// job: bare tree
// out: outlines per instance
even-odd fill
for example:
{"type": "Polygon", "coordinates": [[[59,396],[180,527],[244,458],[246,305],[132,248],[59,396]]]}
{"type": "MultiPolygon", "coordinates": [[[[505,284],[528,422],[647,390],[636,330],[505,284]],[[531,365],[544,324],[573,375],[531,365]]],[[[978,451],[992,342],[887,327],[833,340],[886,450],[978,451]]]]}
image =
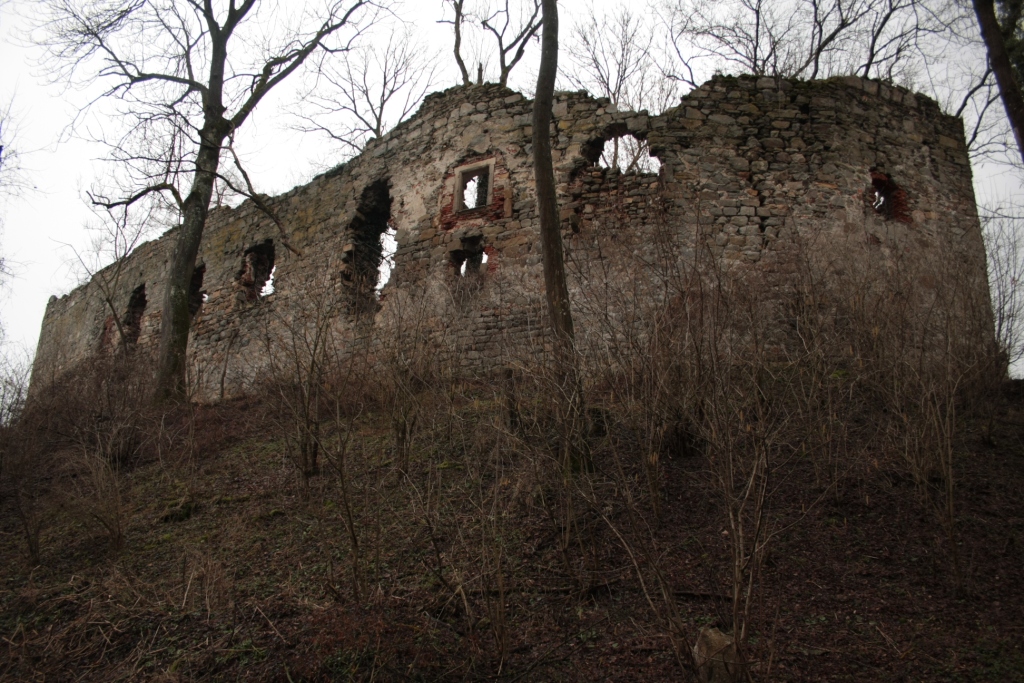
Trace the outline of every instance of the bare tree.
{"type": "Polygon", "coordinates": [[[558,38],[557,0],[543,0],[543,29],[541,58],[533,110],[533,147],[535,182],[540,230],[547,307],[555,344],[555,377],[560,393],[556,398],[562,434],[562,463],[566,471],[588,465],[580,440],[583,411],[582,389],[575,350],[575,335],[566,278],[564,255],[559,223],[555,180],[551,150],[550,129],[554,88],[557,72],[558,38]]]}
{"type": "MultiPolygon", "coordinates": [[[[454,9],[454,20],[443,19],[439,22],[452,24],[454,31],[454,55],[462,76],[463,85],[468,85],[472,82],[462,54],[465,29],[477,21],[484,34],[491,37],[497,48],[494,53],[498,58],[498,83],[502,86],[507,86],[510,73],[523,57],[528,43],[537,33],[541,26],[541,0],[489,0],[467,10],[465,0],[444,0],[445,6],[454,9]]],[[[482,53],[479,58],[477,81],[482,84],[485,64],[482,53]]]]}
{"type": "Polygon", "coordinates": [[[940,28],[932,13],[923,13],[931,22],[923,20],[917,0],[792,0],[780,2],[765,0],[732,0],[724,3],[705,0],[675,0],[663,6],[671,50],[678,63],[666,74],[695,88],[713,69],[736,70],[753,75],[812,79],[852,73],[891,80],[904,76],[913,61],[915,47],[922,34],[940,28]]]}
{"type": "Polygon", "coordinates": [[[331,61],[318,70],[302,98],[308,109],[300,115],[303,122],[299,127],[303,132],[323,132],[353,155],[359,153],[368,140],[379,138],[413,113],[436,82],[437,60],[428,47],[418,41],[410,29],[390,32],[386,45],[377,46],[372,43],[347,51],[340,60],[331,61]]]}
{"type": "Polygon", "coordinates": [[[497,43],[500,73],[498,84],[506,87],[510,72],[523,57],[527,43],[541,27],[541,0],[531,0],[518,6],[518,16],[514,16],[514,10],[510,4],[511,0],[504,0],[503,7],[500,2],[495,8],[488,7],[487,15],[481,19],[481,26],[491,33],[497,43]]]}
{"type": "Polygon", "coordinates": [[[465,0],[443,0],[443,5],[452,7],[454,13],[454,17],[451,21],[443,19],[438,23],[449,23],[453,25],[454,39],[454,56],[462,77],[462,83],[465,87],[471,84],[470,76],[461,54],[462,46],[462,35],[465,18],[465,0]]]}
{"type": "Polygon", "coordinates": [[[872,73],[885,75],[888,80],[892,80],[895,70],[913,48],[917,25],[916,14],[912,13],[915,0],[886,0],[864,19],[862,32],[866,37],[866,49],[858,73],[866,78],[871,77],[872,73]]]}
{"type": "Polygon", "coordinates": [[[13,101],[9,101],[5,104],[0,105],[0,196],[15,194],[22,188],[23,184],[21,157],[16,145],[16,126],[11,110],[13,101]]]}
{"type": "Polygon", "coordinates": [[[1018,2],[1016,11],[1008,13],[1006,26],[1001,26],[997,17],[993,0],[973,0],[973,6],[978,20],[981,36],[986,48],[989,64],[995,76],[1007,116],[1020,154],[1024,159],[1024,97],[1019,74],[1015,72],[1007,47],[1006,35],[1012,36],[1017,31],[1021,13],[1018,2]]]}
{"type": "Polygon", "coordinates": [[[562,76],[575,86],[609,98],[613,105],[633,107],[633,100],[640,95],[633,87],[634,81],[643,76],[650,63],[650,54],[645,43],[648,28],[641,19],[627,7],[623,7],[610,14],[599,15],[592,9],[571,29],[569,42],[564,51],[572,68],[563,68],[562,76]]]}
{"type": "MultiPolygon", "coordinates": [[[[616,108],[637,111],[648,108],[659,113],[679,101],[678,81],[664,78],[649,47],[653,26],[626,6],[611,13],[597,14],[592,8],[571,30],[569,40],[564,50],[569,66],[561,70],[561,76],[573,86],[607,98],[616,108]]],[[[602,155],[603,164],[610,168],[617,167],[624,171],[652,172],[646,140],[616,137],[611,140],[602,155]]]]}
{"type": "Polygon", "coordinates": [[[190,323],[189,290],[225,140],[241,127],[268,93],[302,66],[313,54],[350,49],[355,35],[375,18],[376,3],[366,0],[328,0],[318,12],[305,13],[298,21],[289,17],[283,4],[262,5],[256,10],[257,0],[233,0],[215,7],[215,0],[132,0],[129,4],[112,0],[46,0],[42,44],[47,49],[51,73],[70,84],[103,87],[98,99],[110,98],[126,120],[127,131],[112,143],[113,157],[122,163],[127,186],[121,197],[102,203],[106,207],[131,206],[156,194],[171,197],[181,220],[165,290],[156,394],[160,399],[184,395],[185,359],[190,323]]]}
{"type": "Polygon", "coordinates": [[[1024,279],[1024,239],[1021,228],[1024,224],[1022,207],[1007,205],[982,214],[988,259],[988,268],[996,337],[1007,368],[1016,369],[1024,355],[1024,293],[1020,289],[1020,284],[1024,279]]]}
{"type": "Polygon", "coordinates": [[[557,72],[558,39],[557,10],[556,0],[544,0],[544,25],[541,59],[533,111],[533,142],[535,181],[543,254],[543,266],[548,309],[551,325],[558,345],[572,347],[574,332],[565,274],[563,250],[559,225],[555,180],[551,152],[550,127],[554,85],[557,72]]]}
{"type": "MultiPolygon", "coordinates": [[[[0,201],[17,196],[27,187],[22,165],[22,157],[16,143],[17,133],[14,117],[11,112],[13,101],[9,100],[6,104],[0,104],[0,201]]],[[[4,280],[11,274],[5,258],[0,256],[0,280],[4,280]]],[[[0,226],[3,226],[3,216],[0,212],[0,226]]],[[[0,338],[2,338],[2,327],[0,327],[0,338]]]]}
{"type": "Polygon", "coordinates": [[[152,206],[147,213],[131,212],[124,205],[106,209],[97,205],[110,200],[100,194],[88,193],[95,206],[94,212],[99,220],[99,225],[93,228],[94,236],[89,250],[83,253],[70,245],[66,245],[74,254],[83,281],[92,283],[99,291],[100,297],[109,311],[108,324],[104,334],[103,343],[111,342],[110,336],[116,331],[118,345],[126,353],[138,337],[138,326],[146,297],[144,285],[134,291],[124,313],[118,307],[124,302],[120,296],[124,283],[126,257],[142,242],[157,221],[152,220],[152,206]]]}

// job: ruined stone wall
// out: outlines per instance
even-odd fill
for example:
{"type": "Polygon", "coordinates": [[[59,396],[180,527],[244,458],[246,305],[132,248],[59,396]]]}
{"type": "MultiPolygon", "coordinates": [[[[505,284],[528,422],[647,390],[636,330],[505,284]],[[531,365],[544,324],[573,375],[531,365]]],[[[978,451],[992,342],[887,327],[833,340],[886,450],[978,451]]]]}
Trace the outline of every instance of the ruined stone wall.
{"type": "MultiPolygon", "coordinates": [[[[902,259],[954,264],[971,272],[975,288],[987,296],[984,255],[961,121],[942,114],[934,102],[904,90],[854,78],[804,83],[720,76],[685,96],[680,105],[659,116],[619,111],[584,93],[558,93],[554,107],[554,156],[573,300],[581,337],[611,334],[635,312],[637,301],[664,297],[664,274],[699,251],[711,253],[726,273],[769,273],[785,281],[806,257],[884,263],[902,259]],[[624,172],[596,165],[603,143],[619,135],[646,139],[661,165],[657,173],[624,172]]],[[[383,353],[402,329],[418,331],[410,342],[455,351],[466,371],[490,371],[524,350],[544,348],[543,278],[531,159],[531,100],[494,84],[448,90],[428,97],[418,113],[351,161],[283,195],[266,199],[279,223],[252,202],[211,212],[200,251],[189,365],[199,398],[211,400],[238,395],[272,372],[285,341],[307,334],[313,320],[328,318],[344,349],[383,353]],[[381,230],[389,225],[398,231],[392,276],[378,296],[374,291],[381,230]],[[474,176],[482,186],[475,209],[462,206],[462,183],[474,176]],[[260,294],[272,258],[274,292],[260,294]]],[[[40,337],[33,380],[34,389],[96,353],[110,352],[112,314],[95,281],[49,302],[40,337]]],[[[114,307],[128,321],[131,295],[144,285],[147,299],[135,345],[141,352],[157,344],[165,274],[175,240],[173,231],[139,248],[117,270],[114,307]]]]}

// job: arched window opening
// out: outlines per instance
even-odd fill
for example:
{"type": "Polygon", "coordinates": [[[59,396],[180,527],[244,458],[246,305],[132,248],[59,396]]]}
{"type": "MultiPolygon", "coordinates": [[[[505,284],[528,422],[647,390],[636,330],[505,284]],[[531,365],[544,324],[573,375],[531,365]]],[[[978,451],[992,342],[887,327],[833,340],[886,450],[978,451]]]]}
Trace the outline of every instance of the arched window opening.
{"type": "Polygon", "coordinates": [[[272,239],[267,239],[262,242],[246,249],[243,255],[243,263],[238,275],[238,281],[243,290],[247,301],[256,301],[274,291],[272,288],[266,293],[266,287],[275,269],[275,249],[272,239]]]}
{"type": "Polygon", "coordinates": [[[141,333],[141,325],[147,302],[145,283],[135,288],[131,293],[126,311],[122,320],[122,326],[125,337],[124,342],[129,345],[137,343],[141,333]]]}
{"type": "Polygon", "coordinates": [[[388,241],[390,231],[393,241],[395,232],[390,224],[392,200],[386,178],[375,182],[364,189],[353,220],[349,226],[350,242],[343,249],[342,260],[345,266],[343,277],[353,285],[353,303],[356,310],[376,304],[380,290],[390,276],[394,251],[388,241]]]}
{"type": "Polygon", "coordinates": [[[616,169],[623,173],[656,174],[660,171],[661,161],[655,156],[651,155],[648,142],[627,132],[613,131],[609,136],[593,140],[583,151],[583,155],[596,167],[607,169],[616,169]]]}

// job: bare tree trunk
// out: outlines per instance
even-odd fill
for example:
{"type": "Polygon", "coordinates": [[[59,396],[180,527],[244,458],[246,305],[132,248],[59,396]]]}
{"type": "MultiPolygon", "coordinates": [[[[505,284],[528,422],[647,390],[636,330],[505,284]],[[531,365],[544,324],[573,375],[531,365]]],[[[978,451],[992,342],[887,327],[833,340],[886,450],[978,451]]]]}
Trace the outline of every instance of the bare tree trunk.
{"type": "Polygon", "coordinates": [[[186,367],[185,363],[190,325],[189,296],[190,284],[208,213],[219,165],[220,154],[227,129],[226,121],[205,124],[200,134],[202,142],[197,158],[197,166],[190,193],[183,203],[183,218],[167,278],[161,321],[161,334],[155,396],[160,400],[183,396],[185,392],[186,367]]]}
{"type": "Polygon", "coordinates": [[[538,214],[539,214],[546,296],[550,320],[559,346],[571,346],[574,340],[574,331],[569,303],[563,256],[563,248],[559,227],[557,202],[551,148],[550,129],[554,85],[557,71],[558,33],[556,0],[543,0],[543,22],[542,49],[533,114],[533,148],[538,214]]]}
{"type": "Polygon", "coordinates": [[[557,69],[558,35],[557,0],[543,0],[543,22],[542,49],[533,114],[533,147],[536,193],[540,226],[547,307],[555,340],[556,380],[559,384],[558,409],[561,428],[563,466],[569,471],[588,465],[582,440],[583,406],[580,379],[576,365],[574,329],[569,300],[559,222],[555,182],[552,159],[550,130],[554,86],[557,69]]]}
{"type": "Polygon", "coordinates": [[[455,36],[454,49],[454,56],[461,73],[464,87],[471,85],[469,74],[461,55],[461,32],[464,15],[463,10],[465,0],[454,0],[451,2],[455,12],[454,29],[455,36]]]}
{"type": "Polygon", "coordinates": [[[1021,84],[1017,82],[1005,45],[1002,32],[996,14],[993,0],[973,0],[973,4],[988,55],[990,65],[996,77],[1000,93],[1019,150],[1024,160],[1024,96],[1021,89],[1021,84]]]}
{"type": "MultiPolygon", "coordinates": [[[[155,394],[157,400],[185,397],[186,355],[191,318],[188,308],[190,284],[208,213],[225,140],[241,126],[268,92],[302,65],[309,55],[322,46],[324,39],[350,23],[355,12],[367,4],[367,0],[353,0],[346,10],[340,3],[333,5],[320,27],[306,42],[288,46],[288,51],[267,61],[233,115],[227,115],[225,93],[228,59],[228,43],[235,29],[256,4],[256,0],[244,0],[240,5],[232,2],[224,24],[219,26],[208,1],[204,6],[203,15],[207,23],[210,37],[209,76],[206,84],[186,80],[188,86],[202,93],[203,123],[199,131],[200,146],[196,158],[196,168],[189,194],[180,204],[182,220],[167,280],[161,324],[161,337],[155,394]]],[[[175,83],[181,77],[169,76],[175,83]]],[[[136,77],[146,81],[148,76],[136,77]]]]}

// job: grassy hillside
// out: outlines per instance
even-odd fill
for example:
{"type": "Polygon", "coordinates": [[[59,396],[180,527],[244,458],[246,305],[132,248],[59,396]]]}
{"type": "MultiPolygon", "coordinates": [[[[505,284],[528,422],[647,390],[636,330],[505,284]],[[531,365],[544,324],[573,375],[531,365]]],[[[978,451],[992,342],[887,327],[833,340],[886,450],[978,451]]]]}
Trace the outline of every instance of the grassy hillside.
{"type": "Polygon", "coordinates": [[[150,366],[140,350],[113,353],[53,382],[0,429],[0,653],[0,679],[14,681],[579,681],[694,680],[693,645],[713,627],[731,637],[752,681],[1024,681],[1024,496],[1024,391],[1001,380],[1011,356],[998,350],[988,298],[969,273],[893,257],[876,273],[848,262],[794,256],[792,277],[756,279],[721,272],[717,263],[661,273],[659,291],[631,288],[631,277],[584,289],[573,306],[588,322],[576,340],[576,385],[542,356],[543,338],[508,344],[474,377],[478,352],[447,337],[444,313],[410,297],[405,319],[378,319],[355,345],[334,329],[344,301],[330,298],[333,288],[308,292],[309,308],[274,325],[262,348],[236,351],[254,367],[246,401],[159,408],[150,406],[150,366]]]}
{"type": "MultiPolygon", "coordinates": [[[[273,400],[240,402],[139,417],[139,443],[131,461],[91,474],[69,442],[38,476],[34,514],[41,525],[38,565],[31,564],[8,456],[0,532],[0,681],[115,681],[686,680],[688,647],[704,624],[733,630],[733,553],[727,507],[708,457],[684,440],[660,452],[656,506],[636,436],[610,411],[590,434],[594,468],[563,479],[551,474],[555,443],[540,441],[542,421],[513,430],[507,423],[507,404],[484,386],[463,386],[447,405],[413,430],[406,463],[396,448],[394,413],[367,402],[324,426],[319,475],[299,477],[273,400]]],[[[772,466],[765,523],[771,536],[751,578],[746,651],[754,679],[780,681],[1024,681],[1024,496],[1024,401],[1008,389],[984,416],[963,420],[956,441],[953,540],[935,510],[936,486],[920,491],[905,467],[881,450],[860,463],[836,462],[842,476],[826,478],[809,455],[778,458],[772,466]]]]}

